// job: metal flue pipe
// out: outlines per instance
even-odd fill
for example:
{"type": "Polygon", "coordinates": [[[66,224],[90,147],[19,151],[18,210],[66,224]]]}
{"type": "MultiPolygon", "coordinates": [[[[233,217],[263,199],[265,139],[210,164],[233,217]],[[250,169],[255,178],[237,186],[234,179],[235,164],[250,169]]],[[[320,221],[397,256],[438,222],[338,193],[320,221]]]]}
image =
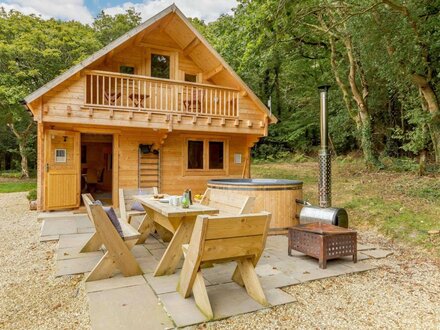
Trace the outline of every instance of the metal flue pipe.
{"type": "Polygon", "coordinates": [[[323,85],[318,87],[320,95],[320,130],[321,148],[319,152],[319,181],[318,185],[319,197],[319,206],[325,208],[331,207],[331,156],[330,152],[328,148],[328,120],[327,103],[328,99],[327,97],[330,86],[328,85],[323,85]]]}

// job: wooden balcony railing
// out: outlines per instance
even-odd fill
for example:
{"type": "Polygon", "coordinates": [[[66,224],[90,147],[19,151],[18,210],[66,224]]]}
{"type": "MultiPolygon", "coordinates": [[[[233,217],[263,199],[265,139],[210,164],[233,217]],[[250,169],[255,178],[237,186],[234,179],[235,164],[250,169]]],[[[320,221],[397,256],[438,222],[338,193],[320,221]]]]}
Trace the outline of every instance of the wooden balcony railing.
{"type": "Polygon", "coordinates": [[[85,98],[85,106],[134,111],[154,111],[226,117],[239,117],[239,102],[240,94],[238,90],[219,86],[155,78],[142,76],[99,71],[86,71],[85,98]]]}

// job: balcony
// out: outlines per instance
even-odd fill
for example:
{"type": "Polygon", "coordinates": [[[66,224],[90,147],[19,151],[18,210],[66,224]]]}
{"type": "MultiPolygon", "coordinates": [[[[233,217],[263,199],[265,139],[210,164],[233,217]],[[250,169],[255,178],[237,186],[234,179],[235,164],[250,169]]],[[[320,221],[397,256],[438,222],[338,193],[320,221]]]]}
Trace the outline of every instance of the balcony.
{"type": "Polygon", "coordinates": [[[122,110],[142,112],[151,112],[194,115],[202,115],[211,117],[238,118],[240,103],[240,92],[235,89],[219,86],[171,80],[101,71],[90,70],[86,72],[85,99],[84,106],[92,108],[103,108],[111,110],[122,110]]]}

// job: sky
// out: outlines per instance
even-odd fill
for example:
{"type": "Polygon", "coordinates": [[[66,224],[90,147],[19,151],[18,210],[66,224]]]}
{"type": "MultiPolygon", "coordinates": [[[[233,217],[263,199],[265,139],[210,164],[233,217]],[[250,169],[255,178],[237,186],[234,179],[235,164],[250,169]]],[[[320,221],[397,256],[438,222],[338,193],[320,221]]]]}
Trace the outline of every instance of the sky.
{"type": "Polygon", "coordinates": [[[125,12],[127,8],[134,7],[136,11],[141,13],[143,20],[147,19],[173,3],[175,3],[186,16],[191,17],[197,17],[209,22],[214,20],[224,13],[230,13],[232,8],[237,4],[236,0],[133,0],[129,1],[121,0],[0,0],[0,6],[8,10],[14,9],[25,14],[37,14],[44,18],[56,18],[64,20],[76,20],[86,24],[90,24],[95,16],[102,10],[111,15],[125,12]]]}

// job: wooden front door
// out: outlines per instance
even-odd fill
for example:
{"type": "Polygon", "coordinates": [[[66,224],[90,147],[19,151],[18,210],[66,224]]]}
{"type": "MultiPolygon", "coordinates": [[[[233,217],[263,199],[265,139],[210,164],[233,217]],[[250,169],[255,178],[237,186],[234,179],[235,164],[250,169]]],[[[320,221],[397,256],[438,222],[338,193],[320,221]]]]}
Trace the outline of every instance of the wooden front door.
{"type": "Polygon", "coordinates": [[[45,199],[44,197],[45,210],[53,210],[79,207],[80,203],[80,133],[76,132],[55,130],[50,130],[46,132],[45,141],[45,199]]]}

